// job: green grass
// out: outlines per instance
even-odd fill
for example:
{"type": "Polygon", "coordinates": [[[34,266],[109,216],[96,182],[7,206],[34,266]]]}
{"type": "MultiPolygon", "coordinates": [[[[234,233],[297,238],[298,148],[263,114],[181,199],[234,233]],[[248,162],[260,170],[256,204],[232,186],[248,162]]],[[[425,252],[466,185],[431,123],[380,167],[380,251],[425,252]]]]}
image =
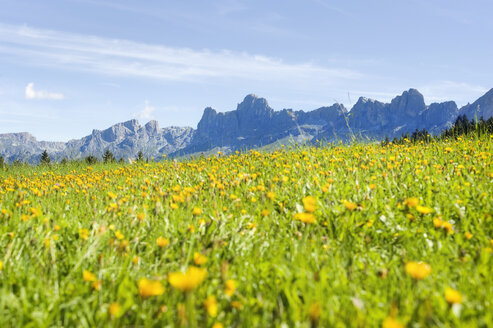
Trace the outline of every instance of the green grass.
{"type": "Polygon", "coordinates": [[[286,148],[271,152],[249,152],[242,154],[145,164],[33,167],[10,168],[1,173],[0,184],[0,261],[0,315],[5,326],[49,327],[56,326],[100,327],[115,326],[188,326],[211,327],[220,323],[226,327],[263,327],[268,326],[379,327],[389,316],[407,327],[493,327],[493,201],[493,139],[488,137],[415,145],[385,146],[360,144],[319,148],[286,148]],[[185,293],[168,284],[168,273],[186,270],[191,265],[207,269],[207,277],[191,292],[185,293]],[[317,198],[316,223],[304,223],[294,218],[296,213],[304,211],[302,199],[309,195],[317,198]],[[422,260],[431,266],[433,272],[425,279],[415,280],[405,271],[405,263],[422,260]],[[146,298],[139,296],[138,281],[143,278],[159,281],[164,288],[163,294],[146,298]],[[463,304],[449,305],[444,295],[449,286],[463,295],[463,304]],[[423,214],[403,203],[412,196],[418,198],[420,205],[433,209],[432,214],[423,214]],[[215,317],[209,315],[204,305],[207,296],[216,296],[218,311],[215,317]],[[92,272],[101,283],[99,291],[82,278],[84,270],[92,272]],[[453,225],[453,234],[433,224],[437,217],[453,225]],[[231,296],[224,293],[228,279],[236,282],[236,288],[231,296]],[[207,262],[200,265],[194,264],[194,252],[206,256],[207,262]],[[169,238],[169,245],[160,248],[156,242],[157,237],[169,238]],[[119,310],[110,315],[109,306],[119,304],[119,310]],[[342,200],[358,205],[350,211],[342,200]],[[203,211],[198,215],[191,214],[195,206],[203,211]]]}

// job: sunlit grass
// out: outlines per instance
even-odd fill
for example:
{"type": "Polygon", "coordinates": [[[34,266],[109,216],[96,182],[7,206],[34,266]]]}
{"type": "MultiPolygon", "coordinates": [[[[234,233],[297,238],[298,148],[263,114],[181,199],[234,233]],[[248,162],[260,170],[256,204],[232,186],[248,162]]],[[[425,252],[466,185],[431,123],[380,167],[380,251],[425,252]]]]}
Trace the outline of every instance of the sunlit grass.
{"type": "Polygon", "coordinates": [[[493,217],[493,140],[488,136],[482,138],[383,147],[372,144],[339,145],[319,148],[284,148],[271,152],[250,152],[185,160],[119,165],[24,167],[1,172],[0,297],[0,314],[6,326],[76,326],[80,327],[135,326],[282,326],[420,326],[493,326],[493,217]]]}

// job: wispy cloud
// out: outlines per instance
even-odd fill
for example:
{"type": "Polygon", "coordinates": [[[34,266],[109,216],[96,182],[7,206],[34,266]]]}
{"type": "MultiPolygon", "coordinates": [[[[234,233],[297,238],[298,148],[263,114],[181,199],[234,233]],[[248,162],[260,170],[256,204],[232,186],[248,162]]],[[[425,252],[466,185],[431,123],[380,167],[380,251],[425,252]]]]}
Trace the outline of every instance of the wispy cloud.
{"type": "Polygon", "coordinates": [[[176,81],[207,81],[211,79],[228,78],[281,82],[294,81],[298,84],[308,80],[326,85],[333,85],[343,80],[352,80],[361,78],[362,74],[353,70],[342,68],[325,67],[311,63],[287,63],[280,59],[240,52],[200,50],[171,47],[107,38],[31,28],[26,26],[16,26],[0,24],[0,52],[11,56],[10,60],[18,60],[31,65],[54,67],[58,69],[86,71],[110,75],[149,78],[176,81]]]}
{"type": "Polygon", "coordinates": [[[154,118],[153,113],[156,109],[156,108],[150,105],[148,100],[146,100],[145,103],[144,107],[142,110],[135,114],[135,118],[139,119],[143,119],[143,120],[147,119],[149,120],[154,118]]]}
{"type": "Polygon", "coordinates": [[[45,99],[56,100],[60,100],[64,99],[64,95],[62,93],[50,92],[43,90],[35,90],[34,87],[34,83],[32,82],[26,86],[25,91],[25,98],[30,100],[35,99],[45,99]]]}

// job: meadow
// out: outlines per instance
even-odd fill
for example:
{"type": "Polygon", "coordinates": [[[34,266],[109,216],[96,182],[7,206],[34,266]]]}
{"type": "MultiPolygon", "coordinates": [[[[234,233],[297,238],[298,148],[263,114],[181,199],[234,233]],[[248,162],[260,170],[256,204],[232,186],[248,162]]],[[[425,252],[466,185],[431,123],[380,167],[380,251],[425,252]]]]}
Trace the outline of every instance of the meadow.
{"type": "Polygon", "coordinates": [[[493,137],[488,136],[425,143],[329,145],[324,147],[286,147],[270,152],[253,151],[180,160],[161,159],[157,162],[125,164],[64,165],[12,168],[0,172],[0,316],[3,327],[162,327],[166,326],[219,327],[493,327],[493,137]]]}

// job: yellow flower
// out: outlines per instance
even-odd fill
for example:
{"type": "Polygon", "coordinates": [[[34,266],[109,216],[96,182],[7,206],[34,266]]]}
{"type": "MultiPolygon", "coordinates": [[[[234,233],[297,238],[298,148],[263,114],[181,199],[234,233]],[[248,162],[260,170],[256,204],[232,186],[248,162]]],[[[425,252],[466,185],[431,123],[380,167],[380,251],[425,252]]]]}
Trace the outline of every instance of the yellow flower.
{"type": "Polygon", "coordinates": [[[413,278],[417,280],[423,279],[427,277],[431,272],[432,270],[430,265],[424,262],[410,262],[406,263],[405,268],[406,272],[413,278]]]}
{"type": "Polygon", "coordinates": [[[429,214],[434,212],[435,211],[431,208],[418,205],[417,207],[416,205],[416,210],[422,214],[429,214]]]}
{"type": "Polygon", "coordinates": [[[119,316],[121,311],[121,307],[119,303],[115,302],[110,305],[108,310],[111,316],[113,317],[117,317],[119,316]]]}
{"type": "Polygon", "coordinates": [[[443,220],[439,217],[433,219],[433,223],[435,227],[436,228],[441,228],[443,225],[443,220]]]}
{"type": "Polygon", "coordinates": [[[405,326],[395,319],[391,317],[387,317],[383,322],[382,324],[382,328],[405,328],[405,326]]]}
{"type": "Polygon", "coordinates": [[[275,198],[275,193],[273,192],[268,192],[267,194],[267,198],[271,200],[274,200],[275,198]]]}
{"type": "Polygon", "coordinates": [[[419,204],[419,199],[414,197],[413,197],[406,199],[404,203],[404,205],[408,206],[409,207],[417,207],[419,204]]]}
{"type": "Polygon", "coordinates": [[[225,294],[230,297],[234,294],[236,287],[236,283],[235,281],[230,279],[225,282],[225,294]]]}
{"type": "Polygon", "coordinates": [[[201,265],[207,262],[207,257],[197,252],[195,252],[194,255],[194,263],[197,265],[201,265]]]}
{"type": "Polygon", "coordinates": [[[84,228],[85,229],[79,229],[79,236],[82,240],[86,240],[87,239],[89,234],[89,230],[84,228]]]}
{"type": "Polygon", "coordinates": [[[116,231],[115,233],[115,237],[119,240],[125,239],[123,238],[125,237],[120,231],[116,231]]]}
{"type": "Polygon", "coordinates": [[[168,274],[168,280],[171,285],[175,288],[185,292],[191,291],[198,287],[202,282],[205,278],[207,274],[207,270],[202,268],[194,267],[193,266],[188,268],[188,269],[185,273],[181,272],[176,272],[168,274]]]}
{"type": "Polygon", "coordinates": [[[192,213],[194,216],[197,216],[201,214],[202,212],[202,210],[200,208],[196,207],[194,207],[192,213]]]}
{"type": "Polygon", "coordinates": [[[87,270],[84,270],[83,273],[83,280],[87,282],[93,282],[97,280],[96,276],[94,274],[87,270]]]}
{"type": "Polygon", "coordinates": [[[261,212],[261,216],[265,217],[269,215],[270,213],[270,211],[266,209],[265,209],[261,212]]]}
{"type": "Polygon", "coordinates": [[[164,288],[161,283],[162,282],[156,281],[152,281],[148,279],[144,278],[141,278],[138,283],[139,295],[143,298],[147,298],[151,296],[158,296],[163,294],[164,292],[164,288]]]}
{"type": "Polygon", "coordinates": [[[102,281],[100,280],[99,280],[92,282],[92,284],[91,285],[94,290],[99,291],[101,289],[102,281]]]}
{"type": "Polygon", "coordinates": [[[357,208],[357,204],[349,201],[344,200],[342,201],[345,206],[347,210],[352,211],[356,209],[357,208]]]}
{"type": "Polygon", "coordinates": [[[311,213],[307,213],[303,212],[301,213],[296,213],[295,215],[295,219],[299,220],[305,223],[313,223],[316,221],[315,216],[311,213]]]}
{"type": "Polygon", "coordinates": [[[315,197],[311,196],[307,196],[302,199],[302,200],[305,211],[309,213],[313,213],[316,210],[317,206],[317,200],[315,197]]]}
{"type": "Polygon", "coordinates": [[[446,301],[450,304],[462,303],[462,295],[460,292],[449,287],[445,289],[445,297],[446,301]]]}
{"type": "Polygon", "coordinates": [[[218,309],[216,297],[212,295],[210,296],[208,296],[204,303],[206,310],[210,317],[214,317],[213,318],[217,316],[218,309]]]}
{"type": "Polygon", "coordinates": [[[444,223],[443,221],[442,227],[450,234],[454,234],[453,226],[450,222],[446,221],[444,223]]]}
{"type": "Polygon", "coordinates": [[[214,328],[222,328],[224,327],[222,323],[217,322],[211,327],[214,328]]]}
{"type": "Polygon", "coordinates": [[[168,246],[170,242],[169,239],[161,237],[158,237],[156,241],[156,244],[160,247],[164,247],[168,246]]]}
{"type": "Polygon", "coordinates": [[[465,238],[469,240],[470,239],[474,236],[472,235],[469,231],[465,233],[465,238]]]}
{"type": "Polygon", "coordinates": [[[0,271],[1,271],[3,267],[3,263],[0,259],[0,271]]]}

